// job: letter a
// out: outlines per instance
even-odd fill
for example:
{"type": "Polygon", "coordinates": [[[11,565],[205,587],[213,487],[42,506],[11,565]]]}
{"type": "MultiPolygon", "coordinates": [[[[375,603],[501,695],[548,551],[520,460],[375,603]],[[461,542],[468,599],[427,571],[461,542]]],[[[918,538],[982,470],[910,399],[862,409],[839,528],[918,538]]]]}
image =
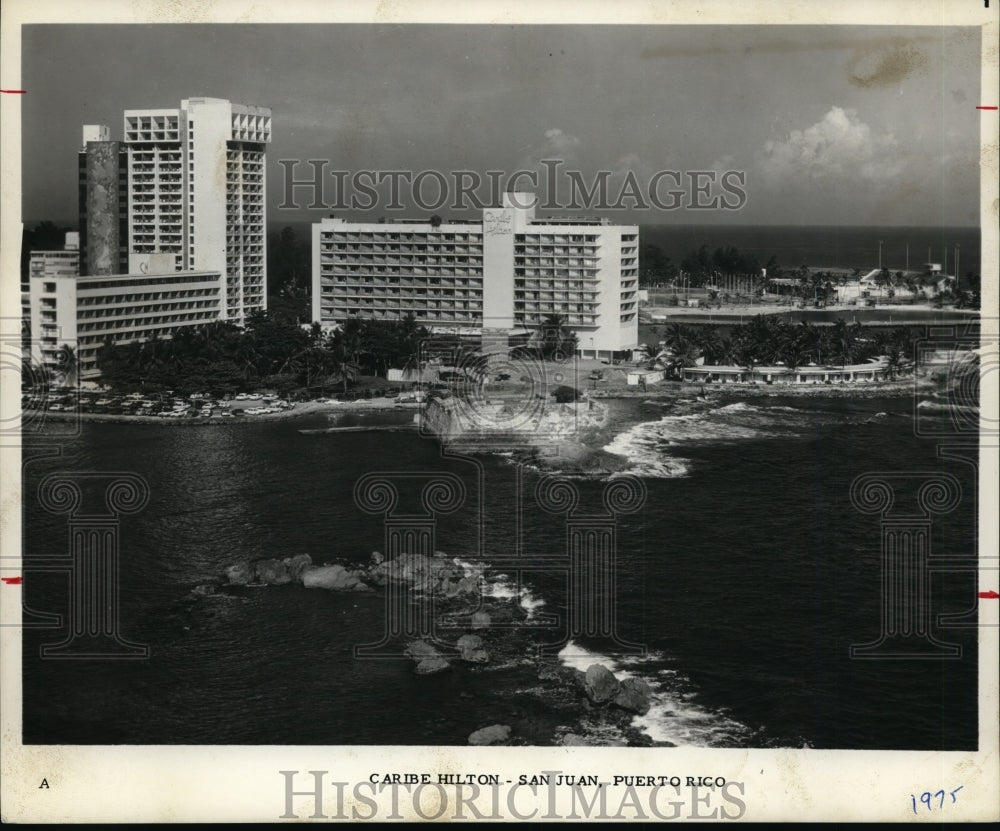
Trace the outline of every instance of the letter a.
{"type": "Polygon", "coordinates": [[[43,779],[39,787],[39,789],[49,789],[49,785],[46,778],[43,778],[43,779]]]}

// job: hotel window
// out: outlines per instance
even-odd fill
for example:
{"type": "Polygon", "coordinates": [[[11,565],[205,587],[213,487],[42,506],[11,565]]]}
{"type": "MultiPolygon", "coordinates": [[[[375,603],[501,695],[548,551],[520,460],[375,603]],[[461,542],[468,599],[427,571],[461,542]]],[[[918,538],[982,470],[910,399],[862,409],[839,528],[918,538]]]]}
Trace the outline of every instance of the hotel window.
{"type": "Polygon", "coordinates": [[[43,291],[47,293],[54,293],[56,290],[56,284],[53,282],[46,282],[43,286],[43,291]]]}

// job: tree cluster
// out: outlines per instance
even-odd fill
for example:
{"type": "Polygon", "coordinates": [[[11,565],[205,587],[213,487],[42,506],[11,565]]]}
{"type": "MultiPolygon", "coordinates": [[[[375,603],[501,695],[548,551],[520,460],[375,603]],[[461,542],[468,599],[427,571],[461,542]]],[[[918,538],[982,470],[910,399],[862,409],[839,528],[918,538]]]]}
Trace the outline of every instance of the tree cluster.
{"type": "Polygon", "coordinates": [[[122,344],[105,343],[96,360],[104,383],[118,391],[155,391],[173,390],[181,394],[204,390],[224,395],[267,387],[285,395],[298,391],[315,391],[339,386],[345,391],[361,374],[384,375],[390,366],[401,366],[412,359],[427,332],[411,315],[396,321],[365,321],[352,319],[338,330],[325,334],[316,323],[306,329],[264,312],[252,313],[243,329],[223,321],[182,329],[168,339],[153,338],[140,343],[122,344]]]}
{"type": "Polygon", "coordinates": [[[908,363],[916,364],[917,345],[923,334],[919,327],[865,327],[861,323],[849,324],[842,318],[827,328],[804,321],[797,324],[775,316],[759,315],[747,323],[734,327],[725,336],[717,326],[689,326],[673,324],[665,328],[664,337],[668,352],[663,359],[669,370],[679,376],[684,367],[694,366],[701,357],[707,365],[741,366],[751,371],[761,365],[783,365],[790,370],[811,364],[838,366],[861,363],[883,355],[887,360],[886,372],[892,378],[908,363]]]}

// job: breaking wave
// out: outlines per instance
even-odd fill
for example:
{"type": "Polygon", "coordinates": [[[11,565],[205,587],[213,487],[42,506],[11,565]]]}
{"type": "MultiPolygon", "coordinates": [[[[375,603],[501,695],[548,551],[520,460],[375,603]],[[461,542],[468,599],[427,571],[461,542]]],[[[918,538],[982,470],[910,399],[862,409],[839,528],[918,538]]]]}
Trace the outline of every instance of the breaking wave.
{"type": "Polygon", "coordinates": [[[632,726],[649,736],[655,742],[677,746],[722,747],[733,746],[745,741],[752,732],[749,728],[720,711],[714,711],[698,703],[689,681],[680,673],[664,665],[670,662],[662,653],[654,652],[646,655],[615,658],[590,650],[570,640],[557,656],[563,665],[583,672],[593,664],[599,664],[614,674],[620,680],[631,677],[641,677],[652,688],[651,705],[647,714],[633,716],[632,726]]]}

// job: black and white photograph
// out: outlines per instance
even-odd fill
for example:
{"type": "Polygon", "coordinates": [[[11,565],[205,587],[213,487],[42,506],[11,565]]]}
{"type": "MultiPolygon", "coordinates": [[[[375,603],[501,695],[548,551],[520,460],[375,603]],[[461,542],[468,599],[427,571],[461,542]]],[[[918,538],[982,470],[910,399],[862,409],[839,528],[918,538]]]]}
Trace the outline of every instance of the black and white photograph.
{"type": "Polygon", "coordinates": [[[2,538],[1,593],[5,821],[794,820],[981,821],[998,818],[998,404],[997,11],[993,4],[926,2],[866,7],[728,3],[559,6],[293,3],[268,11],[249,3],[13,3],[3,11],[2,538]]]}

